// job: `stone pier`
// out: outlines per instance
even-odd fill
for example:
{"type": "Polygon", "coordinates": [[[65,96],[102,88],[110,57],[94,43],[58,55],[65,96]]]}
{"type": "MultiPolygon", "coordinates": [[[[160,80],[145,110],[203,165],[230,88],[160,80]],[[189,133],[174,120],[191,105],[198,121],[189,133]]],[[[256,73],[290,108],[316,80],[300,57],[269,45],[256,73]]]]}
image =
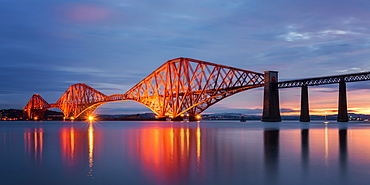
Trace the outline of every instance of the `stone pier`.
{"type": "Polygon", "coordinates": [[[338,114],[337,121],[340,122],[347,122],[349,121],[348,117],[347,106],[346,89],[346,83],[342,80],[339,84],[339,91],[338,108],[338,114]]]}
{"type": "Polygon", "coordinates": [[[277,85],[278,79],[278,72],[276,71],[265,71],[264,74],[264,96],[263,109],[263,113],[261,121],[266,122],[279,122],[281,121],[280,110],[279,102],[279,98],[278,83],[277,85]]]}
{"type": "Polygon", "coordinates": [[[301,87],[301,105],[300,118],[300,122],[310,122],[309,107],[308,92],[308,88],[306,85],[301,87]]]}

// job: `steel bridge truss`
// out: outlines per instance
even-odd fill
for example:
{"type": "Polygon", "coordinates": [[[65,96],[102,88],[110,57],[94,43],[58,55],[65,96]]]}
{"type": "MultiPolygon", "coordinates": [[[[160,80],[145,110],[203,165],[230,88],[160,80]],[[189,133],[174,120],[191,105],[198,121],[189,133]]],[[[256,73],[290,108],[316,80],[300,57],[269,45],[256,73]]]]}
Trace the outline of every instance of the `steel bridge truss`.
{"type": "Polygon", "coordinates": [[[79,117],[83,114],[88,115],[101,105],[108,102],[132,100],[141,103],[156,113],[159,118],[164,117],[168,117],[175,118],[185,114],[192,116],[198,115],[209,107],[225,98],[242,91],[263,86],[264,84],[264,75],[259,73],[198,60],[187,58],[178,58],[168,61],[153,72],[137,84],[124,94],[116,94],[108,96],[82,83],[70,86],[55,104],[48,104],[40,95],[33,95],[24,110],[27,112],[30,119],[36,116],[41,117],[44,111],[51,108],[58,108],[62,110],[66,118],[75,118],[79,117]]]}
{"type": "Polygon", "coordinates": [[[24,108],[24,110],[27,114],[28,118],[32,119],[36,119],[41,118],[45,111],[50,108],[50,105],[38,94],[34,94],[31,98],[27,104],[24,108]]]}
{"type": "Polygon", "coordinates": [[[263,74],[216,64],[187,58],[179,58],[168,61],[136,85],[125,94],[125,99],[133,100],[141,103],[148,107],[160,117],[177,117],[185,113],[194,116],[202,112],[212,105],[229,96],[242,91],[262,86],[264,82],[263,74]]]}
{"type": "Polygon", "coordinates": [[[311,86],[329,84],[333,84],[335,83],[346,82],[365,81],[370,80],[370,72],[364,72],[362,73],[357,73],[341,75],[329,76],[323,77],[311,78],[296,80],[278,82],[278,88],[289,88],[294,87],[311,86]]]}

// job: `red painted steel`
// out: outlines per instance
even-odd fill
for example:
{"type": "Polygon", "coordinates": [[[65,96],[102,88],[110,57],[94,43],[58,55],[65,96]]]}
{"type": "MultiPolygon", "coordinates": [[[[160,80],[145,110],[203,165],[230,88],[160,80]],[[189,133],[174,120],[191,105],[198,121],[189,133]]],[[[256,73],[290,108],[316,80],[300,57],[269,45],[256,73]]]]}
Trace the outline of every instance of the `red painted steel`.
{"type": "Polygon", "coordinates": [[[26,112],[29,119],[41,119],[41,118],[44,113],[50,106],[39,94],[34,94],[30,99],[26,106],[24,107],[24,111],[26,112]]]}
{"type": "MultiPolygon", "coordinates": [[[[49,104],[45,101],[43,109],[58,108],[62,110],[66,118],[75,118],[90,114],[101,105],[105,103],[117,101],[125,101],[129,100],[136,101],[144,105],[156,113],[159,118],[164,117],[169,117],[174,118],[186,113],[190,116],[196,116],[205,110],[209,107],[223,99],[239,92],[263,86],[264,82],[264,74],[212,63],[188,58],[177,58],[168,61],[153,72],[137,84],[124,94],[116,94],[108,96],[82,83],[73,85],[65,92],[55,104],[49,104]]],[[[35,108],[31,102],[40,100],[31,98],[24,111],[29,111],[29,118],[32,118],[32,112],[35,108]]]]}

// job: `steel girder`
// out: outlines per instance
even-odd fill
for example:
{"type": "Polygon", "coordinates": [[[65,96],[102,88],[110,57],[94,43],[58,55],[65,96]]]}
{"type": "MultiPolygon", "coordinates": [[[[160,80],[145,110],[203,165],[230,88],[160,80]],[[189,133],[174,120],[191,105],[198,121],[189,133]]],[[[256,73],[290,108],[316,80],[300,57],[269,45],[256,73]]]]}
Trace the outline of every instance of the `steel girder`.
{"type": "Polygon", "coordinates": [[[29,119],[36,119],[41,118],[44,113],[50,106],[39,94],[34,94],[30,99],[26,106],[24,107],[24,111],[26,112],[29,119]]]}
{"type": "Polygon", "coordinates": [[[66,91],[59,99],[55,104],[56,108],[57,108],[61,109],[64,114],[67,118],[76,118],[80,116],[84,112],[88,111],[92,113],[95,109],[106,101],[107,95],[104,94],[96,90],[85,84],[81,83],[70,86],[66,91]]]}
{"type": "Polygon", "coordinates": [[[137,101],[148,107],[160,117],[177,117],[185,113],[194,116],[202,112],[210,106],[229,96],[239,92],[254,88],[263,86],[264,82],[264,78],[263,74],[222,65],[207,62],[188,58],[178,58],[168,61],[149,75],[123,95],[122,99],[137,101]]]}
{"type": "Polygon", "coordinates": [[[301,87],[304,86],[313,86],[317,85],[332,84],[342,82],[346,82],[365,81],[370,80],[370,72],[364,72],[362,73],[357,73],[341,75],[331,76],[312,78],[302,79],[278,82],[278,87],[281,88],[301,87]]]}
{"type": "MultiPolygon", "coordinates": [[[[264,75],[259,73],[198,60],[187,58],[178,58],[168,61],[153,72],[137,84],[124,94],[116,94],[108,96],[96,90],[85,84],[81,83],[70,86],[55,104],[48,104],[45,100],[39,101],[44,103],[43,109],[57,108],[61,109],[66,118],[76,118],[83,114],[90,114],[98,107],[104,103],[129,100],[136,101],[144,105],[150,109],[160,117],[178,117],[185,113],[194,116],[202,112],[212,105],[220,101],[225,98],[242,91],[263,86],[264,82],[264,75]]],[[[34,110],[29,101],[30,106],[24,110],[34,110]]]]}

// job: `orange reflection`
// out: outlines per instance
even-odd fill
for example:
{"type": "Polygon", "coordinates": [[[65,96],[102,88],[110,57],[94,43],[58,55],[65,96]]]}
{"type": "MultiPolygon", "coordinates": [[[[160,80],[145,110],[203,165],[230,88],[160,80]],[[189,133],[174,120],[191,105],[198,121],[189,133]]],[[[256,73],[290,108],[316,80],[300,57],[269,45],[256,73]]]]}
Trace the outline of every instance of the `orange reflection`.
{"type": "Polygon", "coordinates": [[[370,143],[370,129],[361,128],[355,129],[350,129],[348,133],[348,144],[349,142],[348,148],[349,154],[351,159],[356,159],[356,162],[361,162],[359,163],[368,164],[370,161],[370,157],[369,159],[370,153],[370,145],[367,143],[370,143]]]}
{"type": "Polygon", "coordinates": [[[192,161],[197,161],[199,167],[201,158],[201,132],[199,124],[197,128],[181,127],[162,127],[159,125],[155,125],[150,127],[146,127],[132,132],[130,138],[136,138],[135,143],[130,146],[137,147],[130,149],[132,157],[135,157],[142,167],[144,171],[149,178],[154,178],[158,184],[177,184],[188,177],[191,171],[196,169],[188,168],[192,161]]]}
{"type": "Polygon", "coordinates": [[[95,142],[96,144],[95,135],[96,129],[94,129],[94,122],[90,122],[86,132],[86,127],[62,127],[60,136],[61,144],[61,148],[63,164],[68,165],[66,166],[70,167],[70,172],[73,172],[73,170],[79,170],[78,168],[87,164],[89,169],[87,176],[92,177],[93,166],[95,147],[96,149],[95,142]]]}
{"type": "Polygon", "coordinates": [[[28,156],[32,156],[32,154],[35,161],[40,161],[42,160],[43,148],[43,142],[44,144],[43,137],[43,132],[44,134],[43,128],[36,128],[32,129],[28,129],[24,132],[24,136],[25,150],[26,151],[28,156]]]}
{"type": "Polygon", "coordinates": [[[310,154],[311,158],[312,158],[320,162],[320,164],[324,164],[325,166],[329,166],[330,164],[330,159],[334,157],[334,158],[338,155],[339,147],[339,139],[338,128],[330,128],[327,124],[324,128],[310,129],[309,132],[309,142],[310,154]]]}
{"type": "Polygon", "coordinates": [[[85,146],[84,143],[84,133],[80,130],[73,127],[65,127],[61,129],[61,143],[62,157],[63,163],[69,166],[72,166],[81,164],[83,162],[79,159],[83,158],[84,154],[84,150],[83,150],[85,146]]]}
{"type": "Polygon", "coordinates": [[[89,169],[88,176],[93,176],[92,173],[93,169],[92,171],[93,166],[94,148],[94,132],[93,123],[91,122],[89,123],[88,134],[88,141],[89,155],[88,153],[89,159],[89,169]]]}
{"type": "Polygon", "coordinates": [[[198,165],[200,165],[201,159],[201,135],[199,123],[197,125],[196,137],[197,143],[197,159],[198,165]]]}

